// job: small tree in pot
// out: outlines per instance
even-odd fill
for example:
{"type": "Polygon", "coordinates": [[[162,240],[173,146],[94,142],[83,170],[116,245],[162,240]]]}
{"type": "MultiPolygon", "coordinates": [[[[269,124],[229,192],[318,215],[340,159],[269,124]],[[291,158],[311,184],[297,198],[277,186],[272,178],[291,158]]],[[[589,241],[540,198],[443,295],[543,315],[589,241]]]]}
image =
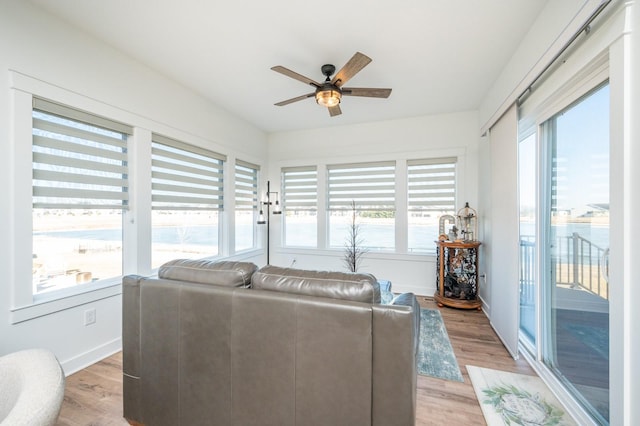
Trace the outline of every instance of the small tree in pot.
{"type": "Polygon", "coordinates": [[[368,250],[362,246],[364,240],[361,236],[361,232],[360,225],[357,221],[357,211],[355,201],[352,201],[351,221],[348,227],[348,234],[345,243],[344,262],[350,272],[357,272],[362,260],[362,257],[368,250]]]}

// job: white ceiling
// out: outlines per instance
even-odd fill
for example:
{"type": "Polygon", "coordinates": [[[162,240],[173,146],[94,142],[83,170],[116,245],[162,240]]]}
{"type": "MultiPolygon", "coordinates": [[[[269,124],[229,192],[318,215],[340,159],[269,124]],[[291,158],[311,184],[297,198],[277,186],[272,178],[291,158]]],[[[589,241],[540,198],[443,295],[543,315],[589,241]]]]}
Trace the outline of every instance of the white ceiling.
{"type": "Polygon", "coordinates": [[[198,93],[267,132],[314,128],[476,109],[492,85],[545,4],[546,0],[353,0],[324,3],[292,0],[30,0],[36,4],[198,93]],[[345,97],[341,105],[343,114],[333,118],[311,98],[281,107],[272,104],[312,91],[309,86],[270,70],[273,65],[281,65],[317,81],[323,81],[320,66],[330,62],[339,70],[357,50],[374,59],[345,86],[393,88],[389,99],[345,97]]]}

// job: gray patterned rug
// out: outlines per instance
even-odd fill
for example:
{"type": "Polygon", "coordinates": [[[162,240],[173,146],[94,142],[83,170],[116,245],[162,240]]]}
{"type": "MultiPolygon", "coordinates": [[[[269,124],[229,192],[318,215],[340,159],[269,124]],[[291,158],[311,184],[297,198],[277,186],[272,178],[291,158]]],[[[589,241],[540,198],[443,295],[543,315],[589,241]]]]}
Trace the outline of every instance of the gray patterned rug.
{"type": "Polygon", "coordinates": [[[418,357],[418,374],[455,381],[463,382],[463,378],[456,359],[441,315],[438,310],[428,309],[421,308],[420,335],[418,357]]]}

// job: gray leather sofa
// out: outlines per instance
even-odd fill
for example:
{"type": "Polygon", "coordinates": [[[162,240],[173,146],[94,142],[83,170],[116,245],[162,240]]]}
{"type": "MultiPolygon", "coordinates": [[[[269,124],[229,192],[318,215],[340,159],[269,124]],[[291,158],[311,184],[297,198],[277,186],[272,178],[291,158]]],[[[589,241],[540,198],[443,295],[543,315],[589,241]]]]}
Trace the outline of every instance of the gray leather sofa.
{"type": "Polygon", "coordinates": [[[176,260],[161,267],[157,278],[126,276],[123,282],[123,345],[124,415],[130,422],[151,425],[299,425],[346,426],[367,425],[392,426],[413,425],[415,421],[417,332],[419,324],[419,307],[413,294],[400,295],[389,305],[381,305],[378,283],[372,275],[298,270],[267,266],[257,271],[253,263],[176,260]]]}

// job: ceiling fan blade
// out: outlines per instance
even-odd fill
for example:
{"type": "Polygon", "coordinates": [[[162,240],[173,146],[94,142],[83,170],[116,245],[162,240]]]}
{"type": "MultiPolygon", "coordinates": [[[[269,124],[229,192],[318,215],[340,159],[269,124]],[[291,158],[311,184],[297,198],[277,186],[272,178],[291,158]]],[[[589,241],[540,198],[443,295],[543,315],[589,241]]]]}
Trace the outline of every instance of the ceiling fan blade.
{"type": "Polygon", "coordinates": [[[342,94],[346,96],[359,96],[364,97],[387,98],[390,96],[392,89],[374,88],[342,88],[342,94]]]}
{"type": "Polygon", "coordinates": [[[343,85],[373,60],[360,52],[356,52],[353,56],[333,78],[331,83],[339,87],[343,85]]]}
{"type": "Polygon", "coordinates": [[[339,105],[335,105],[337,106],[329,107],[328,106],[329,113],[331,117],[333,117],[341,114],[342,113],[339,105]]]}
{"type": "Polygon", "coordinates": [[[311,85],[318,88],[321,84],[313,80],[300,74],[288,69],[282,66],[275,66],[271,68],[272,70],[307,84],[311,85]]]}
{"type": "Polygon", "coordinates": [[[282,106],[286,105],[302,100],[315,96],[315,92],[303,95],[293,98],[283,101],[279,102],[273,105],[279,106],[282,106]]]}

